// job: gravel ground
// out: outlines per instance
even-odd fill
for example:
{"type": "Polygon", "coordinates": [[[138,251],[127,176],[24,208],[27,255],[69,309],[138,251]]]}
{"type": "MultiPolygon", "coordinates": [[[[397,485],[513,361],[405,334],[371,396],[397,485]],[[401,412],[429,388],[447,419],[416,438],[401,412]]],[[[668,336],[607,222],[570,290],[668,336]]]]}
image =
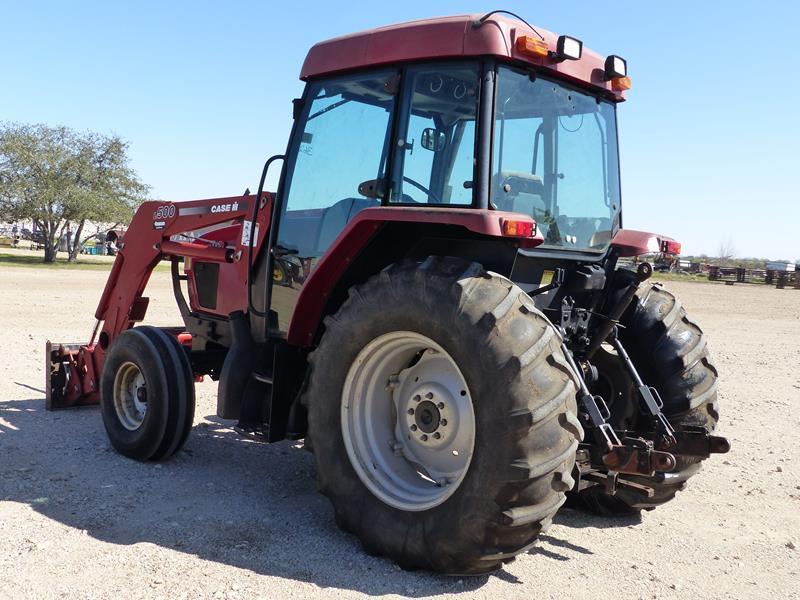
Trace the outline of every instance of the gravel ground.
{"type": "MultiPolygon", "coordinates": [[[[668,282],[707,332],[721,376],[722,433],[732,439],[732,453],[708,460],[707,467],[673,503],[637,518],[603,519],[564,509],[536,548],[492,576],[458,579],[401,570],[387,560],[366,556],[356,539],[336,529],[328,502],[316,493],[311,458],[300,444],[287,442],[266,446],[243,440],[215,416],[215,383],[199,383],[196,424],[185,450],[165,464],[138,464],[111,451],[96,407],[51,413],[44,412],[44,340],[84,341],[92,328],[92,315],[106,276],[103,272],[0,267],[0,328],[11,351],[0,367],[0,598],[229,598],[354,597],[371,596],[511,598],[800,598],[800,453],[796,447],[800,411],[800,291],[737,285],[668,282]]],[[[149,322],[161,325],[178,323],[165,272],[156,273],[148,291],[152,298],[149,322]]]]}

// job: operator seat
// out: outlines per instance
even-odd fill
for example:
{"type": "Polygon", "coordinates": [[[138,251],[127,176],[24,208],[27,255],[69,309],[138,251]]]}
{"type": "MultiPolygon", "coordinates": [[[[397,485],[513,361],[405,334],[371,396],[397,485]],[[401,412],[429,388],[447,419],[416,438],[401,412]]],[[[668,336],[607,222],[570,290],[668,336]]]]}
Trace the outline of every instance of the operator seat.
{"type": "Polygon", "coordinates": [[[352,218],[359,212],[366,208],[380,205],[379,200],[368,198],[346,198],[337,202],[325,210],[321,218],[319,229],[319,235],[317,241],[317,256],[321,256],[326,251],[352,218]]]}
{"type": "Polygon", "coordinates": [[[542,178],[530,173],[519,171],[504,170],[496,174],[494,180],[498,183],[495,198],[495,204],[499,210],[522,213],[535,218],[541,218],[546,213],[546,206],[543,199],[544,189],[542,178]],[[511,187],[507,193],[503,188],[506,184],[511,187]]]}

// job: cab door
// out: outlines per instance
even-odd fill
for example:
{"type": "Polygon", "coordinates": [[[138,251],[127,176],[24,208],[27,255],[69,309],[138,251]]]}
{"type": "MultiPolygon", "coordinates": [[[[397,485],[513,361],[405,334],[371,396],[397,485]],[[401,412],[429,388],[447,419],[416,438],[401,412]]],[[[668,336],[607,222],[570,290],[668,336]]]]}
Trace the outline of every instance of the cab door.
{"type": "Polygon", "coordinates": [[[469,206],[473,204],[475,187],[476,156],[476,124],[480,91],[480,65],[472,62],[455,62],[410,66],[403,71],[403,98],[399,113],[392,168],[390,203],[413,205],[417,204],[469,206]]]}
{"type": "Polygon", "coordinates": [[[286,333],[301,289],[318,262],[350,220],[363,208],[380,205],[380,191],[366,196],[358,192],[365,189],[362,184],[381,185],[386,180],[391,131],[395,109],[398,74],[396,70],[383,70],[309,82],[305,92],[303,106],[289,150],[281,213],[279,219],[272,278],[271,309],[277,313],[279,330],[286,333]]]}

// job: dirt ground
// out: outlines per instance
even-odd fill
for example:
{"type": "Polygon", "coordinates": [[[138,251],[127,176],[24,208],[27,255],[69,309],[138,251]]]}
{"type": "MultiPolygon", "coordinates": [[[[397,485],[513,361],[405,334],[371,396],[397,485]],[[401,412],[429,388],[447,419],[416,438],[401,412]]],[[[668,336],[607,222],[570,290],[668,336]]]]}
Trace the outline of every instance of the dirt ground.
{"type": "MultiPolygon", "coordinates": [[[[165,464],[138,464],[111,451],[96,408],[49,413],[44,410],[44,340],[86,341],[93,324],[92,315],[106,276],[105,272],[0,267],[0,328],[7,352],[0,366],[0,598],[286,598],[379,596],[509,598],[800,598],[800,452],[797,445],[800,426],[800,291],[741,285],[668,283],[707,332],[721,379],[721,432],[733,441],[731,454],[714,457],[675,502],[637,518],[603,519],[564,509],[536,548],[492,576],[459,579],[401,570],[387,560],[366,556],[355,538],[336,529],[329,503],[315,491],[311,456],[295,442],[263,446],[242,439],[215,416],[215,383],[199,384],[196,424],[185,450],[165,464]]],[[[166,272],[159,272],[151,284],[150,323],[166,325],[177,323],[166,272]]]]}

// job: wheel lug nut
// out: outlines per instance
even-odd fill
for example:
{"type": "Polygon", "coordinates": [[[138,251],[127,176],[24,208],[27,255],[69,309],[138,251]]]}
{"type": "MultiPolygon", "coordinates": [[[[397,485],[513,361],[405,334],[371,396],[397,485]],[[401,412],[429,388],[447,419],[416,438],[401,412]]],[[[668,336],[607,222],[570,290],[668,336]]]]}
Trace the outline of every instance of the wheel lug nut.
{"type": "Polygon", "coordinates": [[[446,426],[447,424],[447,420],[445,419],[441,419],[440,423],[442,426],[446,426]]]}
{"type": "Polygon", "coordinates": [[[439,432],[435,432],[433,435],[433,436],[435,439],[439,439],[441,438],[441,434],[439,432]]]}
{"type": "Polygon", "coordinates": [[[439,402],[437,405],[437,407],[441,410],[442,408],[443,410],[445,406],[443,402],[439,402]]]}
{"type": "Polygon", "coordinates": [[[416,403],[417,402],[421,401],[421,396],[418,394],[413,397],[413,399],[416,403]]]}
{"type": "Polygon", "coordinates": [[[429,392],[424,396],[428,399],[432,399],[434,396],[435,395],[431,392],[429,392]]]}
{"type": "Polygon", "coordinates": [[[409,408],[407,412],[409,415],[413,415],[415,411],[414,410],[413,408],[409,408]]]}
{"type": "Polygon", "coordinates": [[[428,436],[425,434],[424,433],[421,437],[421,440],[424,442],[428,440],[428,436]]]}
{"type": "Polygon", "coordinates": [[[413,423],[410,427],[411,431],[416,431],[418,429],[416,425],[414,424],[413,423]]]}

